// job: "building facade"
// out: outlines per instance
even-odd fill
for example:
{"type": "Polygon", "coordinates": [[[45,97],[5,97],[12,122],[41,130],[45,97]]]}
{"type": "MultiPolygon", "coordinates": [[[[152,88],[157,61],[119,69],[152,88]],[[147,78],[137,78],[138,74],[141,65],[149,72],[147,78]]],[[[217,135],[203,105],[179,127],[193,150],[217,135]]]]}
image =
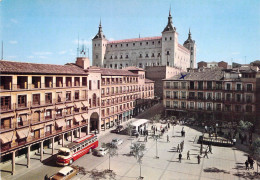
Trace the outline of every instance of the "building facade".
{"type": "Polygon", "coordinates": [[[259,124],[256,119],[257,105],[258,100],[257,97],[257,92],[256,75],[259,74],[258,69],[254,67],[246,70],[233,70],[225,71],[218,69],[213,70],[207,69],[203,69],[198,72],[190,72],[184,79],[180,79],[180,75],[175,76],[164,80],[164,99],[163,101],[165,109],[167,115],[174,115],[182,117],[192,117],[201,122],[212,125],[217,122],[222,123],[237,123],[241,120],[251,121],[255,124],[259,124]]]}
{"type": "Polygon", "coordinates": [[[85,134],[99,132],[129,119],[133,114],[133,110],[138,99],[153,99],[154,93],[153,81],[145,80],[144,70],[138,70],[137,73],[128,70],[115,70],[111,71],[103,68],[93,67],[89,67],[89,60],[86,58],[78,57],[76,63],[71,63],[64,65],[56,65],[25,63],[6,61],[1,61],[0,65],[1,77],[1,127],[0,131],[1,157],[2,161],[12,159],[12,172],[15,173],[15,157],[23,154],[27,154],[27,166],[30,167],[30,152],[40,148],[40,159],[43,160],[43,147],[52,148],[53,155],[55,144],[59,143],[63,146],[65,141],[72,141],[76,138],[79,138],[85,134]]]}
{"type": "Polygon", "coordinates": [[[171,12],[169,12],[168,22],[166,26],[162,32],[162,36],[141,38],[129,39],[113,41],[108,41],[105,36],[103,32],[101,23],[100,21],[99,30],[95,37],[92,40],[92,51],[93,65],[100,67],[119,69],[130,66],[135,66],[140,68],[144,68],[147,66],[167,66],[176,67],[182,69],[186,71],[187,68],[194,68],[196,64],[196,45],[194,40],[192,40],[191,34],[189,30],[188,38],[183,45],[179,44],[178,38],[178,34],[175,27],[173,25],[172,19],[171,12]]]}

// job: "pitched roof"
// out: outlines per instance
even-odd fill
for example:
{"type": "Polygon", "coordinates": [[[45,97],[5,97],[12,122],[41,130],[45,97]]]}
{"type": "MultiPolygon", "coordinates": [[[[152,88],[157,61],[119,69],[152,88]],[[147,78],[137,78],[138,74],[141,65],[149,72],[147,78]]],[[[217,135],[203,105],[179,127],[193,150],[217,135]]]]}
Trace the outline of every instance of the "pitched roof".
{"type": "Polygon", "coordinates": [[[9,61],[3,60],[1,61],[0,62],[0,72],[3,73],[18,73],[35,74],[87,74],[83,69],[73,64],[65,65],[61,65],[43,64],[33,63],[19,62],[9,61]]]}
{"type": "Polygon", "coordinates": [[[130,67],[125,67],[124,70],[135,71],[144,71],[144,69],[133,66],[128,66],[130,67]]]}
{"type": "Polygon", "coordinates": [[[108,44],[125,43],[128,42],[135,42],[142,41],[157,40],[162,39],[162,37],[161,36],[157,36],[155,37],[149,37],[139,38],[127,39],[121,40],[109,41],[108,44]]]}
{"type": "Polygon", "coordinates": [[[138,76],[138,75],[127,70],[119,69],[114,69],[104,68],[100,68],[101,71],[101,75],[108,76],[118,76],[122,75],[129,76],[138,76]]]}
{"type": "Polygon", "coordinates": [[[178,80],[182,81],[189,80],[210,80],[214,81],[221,80],[224,78],[224,72],[220,70],[208,70],[206,71],[199,72],[195,72],[181,73],[179,74],[167,79],[163,79],[166,80],[178,80]],[[181,77],[183,76],[181,75],[186,75],[183,80],[181,77]]]}
{"type": "Polygon", "coordinates": [[[186,48],[180,44],[178,44],[178,47],[183,50],[187,52],[188,53],[190,53],[190,51],[186,48]]]}
{"type": "Polygon", "coordinates": [[[153,83],[155,81],[145,78],[145,83],[153,83]]]}

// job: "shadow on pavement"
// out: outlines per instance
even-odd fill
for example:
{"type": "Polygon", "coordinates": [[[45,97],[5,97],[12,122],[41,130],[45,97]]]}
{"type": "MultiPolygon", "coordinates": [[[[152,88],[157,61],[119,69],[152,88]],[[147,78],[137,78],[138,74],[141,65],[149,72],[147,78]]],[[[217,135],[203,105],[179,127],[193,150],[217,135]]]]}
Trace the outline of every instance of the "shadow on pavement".
{"type": "Polygon", "coordinates": [[[59,166],[56,164],[56,155],[54,155],[49,157],[45,159],[44,159],[42,163],[47,166],[55,167],[59,166]]]}
{"type": "Polygon", "coordinates": [[[221,173],[230,174],[230,172],[225,170],[220,169],[213,167],[211,168],[206,168],[205,167],[204,172],[217,173],[221,173]]]}

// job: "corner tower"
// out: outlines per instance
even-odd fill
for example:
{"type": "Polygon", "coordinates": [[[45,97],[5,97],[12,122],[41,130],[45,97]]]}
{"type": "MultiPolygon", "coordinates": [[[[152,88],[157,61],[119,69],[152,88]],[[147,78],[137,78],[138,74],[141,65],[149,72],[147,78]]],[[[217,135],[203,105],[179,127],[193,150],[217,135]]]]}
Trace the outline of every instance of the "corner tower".
{"type": "Polygon", "coordinates": [[[178,34],[176,31],[176,27],[173,26],[171,12],[171,8],[169,11],[168,22],[162,33],[162,65],[167,66],[174,66],[174,58],[175,52],[178,46],[178,34]]]}
{"type": "Polygon", "coordinates": [[[189,30],[188,39],[184,42],[183,46],[190,50],[190,68],[195,68],[196,64],[196,45],[194,40],[192,40],[190,29],[189,30]]]}
{"type": "Polygon", "coordinates": [[[100,19],[99,29],[97,34],[96,35],[92,40],[92,65],[94,66],[103,67],[104,62],[104,58],[106,50],[107,42],[108,42],[103,33],[102,28],[101,21],[100,19]]]}

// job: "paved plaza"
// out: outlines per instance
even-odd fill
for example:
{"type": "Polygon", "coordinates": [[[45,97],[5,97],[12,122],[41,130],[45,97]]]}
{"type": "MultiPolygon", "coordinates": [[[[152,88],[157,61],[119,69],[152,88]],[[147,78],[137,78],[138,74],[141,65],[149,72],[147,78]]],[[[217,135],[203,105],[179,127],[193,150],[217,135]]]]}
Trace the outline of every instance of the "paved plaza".
{"type": "MultiPolygon", "coordinates": [[[[165,133],[158,141],[158,159],[155,158],[156,154],[156,141],[150,137],[148,138],[148,142],[144,142],[144,137],[134,138],[131,140],[130,136],[107,133],[99,138],[100,146],[102,142],[110,142],[113,137],[121,137],[125,142],[119,146],[118,154],[119,155],[111,158],[111,169],[115,172],[116,176],[115,179],[129,180],[138,178],[140,171],[140,167],[135,158],[129,155],[131,142],[136,142],[145,143],[146,148],[143,159],[142,168],[142,176],[146,179],[151,180],[186,179],[245,179],[251,177],[253,174],[253,170],[246,171],[245,168],[244,163],[247,158],[247,154],[235,147],[219,147],[213,146],[212,149],[213,154],[208,154],[209,158],[203,158],[204,154],[202,156],[200,165],[197,160],[200,148],[200,144],[197,144],[197,139],[201,134],[201,132],[186,126],[177,125],[176,127],[171,126],[169,131],[165,133]],[[177,146],[180,142],[184,141],[184,149],[182,153],[182,160],[180,164],[178,159],[179,153],[175,151],[177,146]],[[183,127],[186,132],[186,137],[181,137],[181,131],[183,127]],[[187,160],[187,151],[190,150],[190,156],[191,160],[187,160]],[[167,142],[167,134],[170,138],[170,142],[167,142]]],[[[28,170],[22,163],[17,163],[17,173],[13,176],[2,171],[2,179],[43,179],[46,174],[50,176],[63,167],[56,167],[54,160],[45,153],[45,160],[43,166],[36,157],[31,158],[36,161],[31,163],[34,165],[28,170]]],[[[84,167],[88,171],[93,169],[102,170],[108,169],[108,154],[104,157],[97,157],[91,154],[87,154],[76,161],[72,164],[84,167]]],[[[92,179],[89,174],[83,175],[80,174],[72,179],[92,179]]],[[[161,125],[161,124],[155,124],[159,130],[161,125]]],[[[204,151],[207,147],[205,144],[204,151]]]]}

